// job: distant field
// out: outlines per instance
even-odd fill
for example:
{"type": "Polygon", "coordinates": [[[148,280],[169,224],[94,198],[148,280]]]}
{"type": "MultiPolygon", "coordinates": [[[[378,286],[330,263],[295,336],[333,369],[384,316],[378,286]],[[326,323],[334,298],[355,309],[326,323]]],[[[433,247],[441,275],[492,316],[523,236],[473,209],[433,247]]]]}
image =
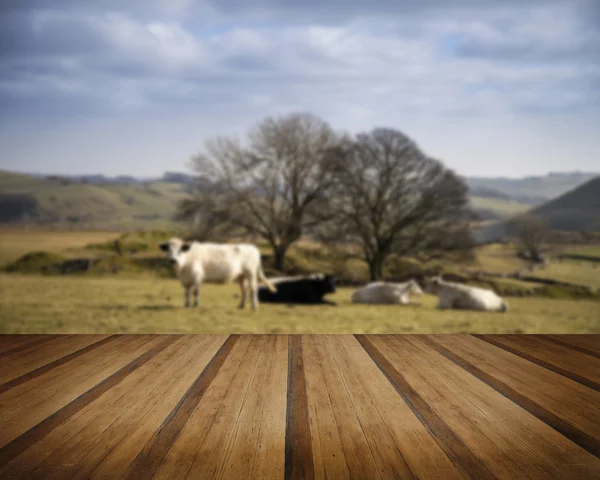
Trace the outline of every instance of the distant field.
{"type": "Polygon", "coordinates": [[[600,266],[590,262],[564,261],[560,263],[550,263],[547,267],[535,271],[532,275],[543,278],[547,278],[579,285],[590,286],[600,290],[600,266]]]}
{"type": "Polygon", "coordinates": [[[502,274],[514,272],[523,269],[529,264],[516,256],[516,250],[514,246],[502,244],[491,244],[479,247],[475,250],[477,262],[477,267],[487,272],[494,273],[502,273],[502,274]]]}
{"type": "Polygon", "coordinates": [[[19,229],[11,229],[5,228],[0,230],[0,266],[12,261],[27,253],[42,250],[56,253],[63,252],[68,249],[81,248],[88,244],[107,241],[117,237],[119,234],[114,232],[92,231],[46,231],[37,229],[30,231],[26,231],[19,229]]]}
{"type": "Polygon", "coordinates": [[[151,227],[160,228],[171,223],[171,219],[176,210],[177,202],[186,196],[182,184],[172,182],[156,181],[143,184],[120,185],[104,184],[97,185],[45,178],[40,178],[0,170],[0,207],[5,210],[0,217],[3,222],[16,221],[10,214],[10,202],[3,205],[3,195],[13,196],[20,195],[29,221],[35,223],[46,223],[66,225],[104,225],[111,228],[151,227]]]}
{"type": "Polygon", "coordinates": [[[531,209],[531,205],[523,204],[519,202],[487,197],[474,197],[469,198],[474,209],[484,209],[491,210],[502,216],[508,216],[524,212],[531,209]]]}
{"type": "Polygon", "coordinates": [[[576,255],[589,256],[593,257],[600,258],[600,245],[583,245],[579,246],[574,246],[567,249],[562,253],[570,255],[576,255]]]}
{"type": "Polygon", "coordinates": [[[293,306],[263,304],[257,313],[237,310],[238,290],[234,285],[224,286],[205,285],[202,290],[201,307],[196,310],[183,308],[182,289],[176,280],[145,278],[44,277],[1,274],[0,279],[0,333],[266,333],[459,333],[600,333],[599,302],[529,298],[525,299],[509,298],[510,311],[506,314],[459,311],[436,311],[434,297],[423,297],[421,306],[357,306],[350,303],[351,289],[342,289],[332,298],[339,306],[293,306]]]}

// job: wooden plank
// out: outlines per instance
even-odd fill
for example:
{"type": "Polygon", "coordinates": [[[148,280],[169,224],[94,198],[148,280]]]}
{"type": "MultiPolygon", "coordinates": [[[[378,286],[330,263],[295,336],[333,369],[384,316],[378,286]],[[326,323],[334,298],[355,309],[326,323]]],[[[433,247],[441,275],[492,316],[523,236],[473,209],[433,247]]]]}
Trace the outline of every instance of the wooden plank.
{"type": "Polygon", "coordinates": [[[37,468],[31,478],[46,478],[61,479],[108,478],[114,477],[115,472],[125,472],[148,441],[153,437],[169,414],[177,405],[203,370],[226,340],[227,336],[185,336],[178,339],[162,364],[152,370],[146,370],[145,374],[160,378],[147,390],[131,392],[92,423],[88,424],[69,443],[37,468]],[[130,403],[132,397],[137,398],[129,408],[124,408],[121,404],[125,402],[130,403]]]}
{"type": "Polygon", "coordinates": [[[288,338],[272,335],[267,337],[258,357],[256,367],[235,423],[231,425],[227,443],[222,452],[223,460],[214,478],[230,479],[261,478],[280,478],[284,477],[286,437],[286,396],[288,389],[287,377],[288,338]],[[274,433],[273,437],[266,436],[264,430],[260,436],[263,425],[274,433]],[[265,450],[261,458],[257,458],[258,450],[265,450]],[[269,397],[269,389],[274,393],[275,399],[269,397]],[[271,406],[273,400],[277,401],[273,411],[271,406]],[[276,425],[264,424],[273,420],[276,425]],[[273,383],[272,378],[277,379],[277,383],[273,383]],[[272,415],[268,415],[268,410],[272,410],[272,415]]]}
{"type": "Polygon", "coordinates": [[[600,355],[600,335],[570,334],[566,335],[546,335],[549,337],[562,343],[567,344],[573,347],[579,348],[585,353],[596,356],[600,355]]]}
{"type": "Polygon", "coordinates": [[[544,335],[544,337],[562,345],[578,351],[585,354],[600,358],[600,335],[594,335],[580,334],[578,335],[544,335]]]}
{"type": "MultiPolygon", "coordinates": [[[[351,478],[383,478],[380,466],[371,449],[371,444],[369,440],[369,434],[364,431],[353,405],[352,400],[344,385],[344,381],[337,367],[335,359],[324,338],[320,335],[307,337],[304,343],[304,350],[308,355],[315,356],[318,360],[321,370],[325,386],[325,391],[318,392],[319,395],[327,395],[330,400],[335,423],[339,433],[339,438],[349,473],[351,478]]],[[[325,462],[324,470],[329,477],[327,464],[325,462]]],[[[307,402],[312,403],[313,398],[309,397],[307,402]]]]}
{"type": "Polygon", "coordinates": [[[6,347],[0,351],[0,358],[3,359],[7,357],[27,353],[31,349],[35,349],[48,342],[49,342],[61,336],[58,335],[45,334],[43,335],[27,335],[28,338],[23,341],[21,341],[14,345],[10,344],[6,345],[6,347]]]}
{"type": "Polygon", "coordinates": [[[41,337],[41,335],[27,334],[0,334],[0,359],[2,353],[8,350],[14,349],[25,342],[30,342],[41,337]]]}
{"type": "Polygon", "coordinates": [[[274,335],[270,337],[274,343],[266,389],[262,399],[262,415],[259,421],[259,429],[257,443],[250,478],[269,480],[280,479],[284,477],[285,461],[285,445],[286,427],[288,372],[286,368],[288,361],[288,345],[289,341],[287,335],[274,335]]]}
{"type": "Polygon", "coordinates": [[[262,336],[253,336],[240,371],[246,371],[245,377],[242,381],[242,385],[234,390],[236,398],[224,398],[222,407],[208,431],[189,471],[188,478],[228,478],[223,476],[223,470],[229,454],[229,449],[234,437],[234,426],[238,421],[252,384],[256,379],[258,364],[258,358],[261,351],[265,347],[266,338],[262,336]],[[246,363],[250,368],[246,370],[246,363]]]}
{"type": "MultiPolygon", "coordinates": [[[[114,360],[109,370],[101,370],[103,380],[90,389],[86,389],[88,383],[82,382],[75,385],[74,390],[69,392],[69,396],[80,394],[66,403],[59,409],[41,408],[34,413],[28,414],[23,413],[8,422],[4,418],[0,423],[7,429],[0,432],[4,443],[0,449],[0,468],[34,444],[42,439],[72,416],[125,378],[132,372],[139,368],[173,341],[175,337],[154,336],[156,337],[144,339],[141,344],[135,344],[136,340],[130,340],[126,355],[115,352],[111,355],[110,360],[114,360]],[[123,360],[134,358],[122,367],[123,360]],[[39,421],[40,416],[43,420],[39,421]],[[112,371],[113,373],[106,377],[112,371]]],[[[22,385],[2,395],[9,395],[25,385],[22,385]]],[[[92,382],[96,381],[95,375],[91,375],[92,382]]],[[[68,398],[63,396],[61,402],[68,398]]],[[[109,347],[115,347],[113,342],[109,347]]],[[[97,353],[99,349],[90,355],[97,353]]]]}
{"type": "Polygon", "coordinates": [[[490,344],[477,341],[467,335],[438,335],[419,338],[446,357],[540,419],[589,452],[600,457],[600,394],[580,384],[503,350],[499,350],[490,344]]]}
{"type": "Polygon", "coordinates": [[[132,337],[122,337],[59,367],[54,369],[0,394],[0,423],[4,427],[0,432],[0,448],[9,442],[83,394],[165,338],[156,336],[134,336],[132,337]]]}
{"type": "MultiPolygon", "coordinates": [[[[345,390],[352,404],[358,420],[368,442],[373,457],[376,463],[381,478],[396,478],[415,479],[404,456],[389,429],[385,419],[391,412],[380,412],[365,386],[357,378],[358,367],[352,360],[344,347],[346,343],[352,342],[360,347],[355,338],[351,336],[322,336],[321,340],[325,347],[331,352],[342,381],[345,390]]],[[[366,354],[363,348],[361,353],[366,354]]]]}
{"type": "Polygon", "coordinates": [[[313,462],[305,378],[302,342],[302,337],[298,335],[290,335],[289,340],[287,410],[285,446],[285,479],[314,479],[314,466],[313,462]]]}
{"type": "Polygon", "coordinates": [[[256,342],[255,337],[243,335],[236,343],[200,402],[193,412],[156,472],[154,478],[161,479],[186,478],[191,467],[214,422],[221,420],[221,414],[226,413],[224,402],[230,403],[239,396],[254,366],[246,361],[249,348],[252,341],[256,342]]]}
{"type": "Polygon", "coordinates": [[[51,346],[53,350],[46,349],[41,352],[36,353],[35,356],[27,361],[19,362],[12,362],[6,361],[7,368],[2,367],[3,373],[2,380],[6,380],[4,384],[0,384],[0,394],[32,379],[40,376],[68,362],[100,347],[116,338],[115,336],[101,335],[79,335],[66,337],[64,344],[57,339],[51,346]]]}
{"type": "Polygon", "coordinates": [[[600,392],[600,359],[570,349],[551,342],[531,338],[527,335],[473,335],[476,337],[562,375],[600,392]]]}
{"type": "Polygon", "coordinates": [[[346,387],[380,469],[382,478],[419,478],[423,476],[442,479],[463,478],[462,474],[453,464],[424,425],[419,420],[390,383],[360,343],[352,336],[329,336],[327,340],[343,378],[346,387]]]}
{"type": "Polygon", "coordinates": [[[10,355],[3,358],[0,364],[0,384],[7,382],[17,377],[27,373],[45,365],[86,346],[99,341],[111,335],[64,335],[55,338],[50,342],[46,342],[38,347],[29,349],[21,354],[10,355]]]}
{"type": "Polygon", "coordinates": [[[350,478],[344,451],[334,414],[334,407],[328,393],[320,361],[313,336],[303,335],[303,355],[309,419],[315,478],[319,480],[330,478],[350,478]]]}
{"type": "Polygon", "coordinates": [[[414,336],[376,338],[369,336],[375,345],[427,403],[439,416],[462,440],[475,455],[484,462],[495,477],[514,478],[592,478],[599,470],[598,459],[560,434],[544,423],[432,349],[414,336]]]}
{"type": "Polygon", "coordinates": [[[35,468],[51,456],[60,462],[61,456],[56,454],[62,449],[63,454],[67,452],[68,447],[87,441],[81,435],[84,431],[90,436],[98,429],[102,430],[101,424],[108,425],[131,408],[135,408],[136,402],[157,385],[172,368],[170,361],[175,357],[180,358],[182,349],[182,340],[178,337],[172,337],[176,340],[151,358],[121,381],[67,419],[44,437],[42,441],[37,442],[2,468],[0,468],[0,478],[22,478],[30,476],[35,468]]]}
{"type": "Polygon", "coordinates": [[[382,337],[358,335],[356,337],[363,347],[413,412],[431,433],[438,443],[439,447],[443,450],[459,471],[467,478],[494,478],[486,464],[478,457],[452,428],[432,407],[411,383],[411,379],[402,374],[395,364],[399,363],[396,353],[389,345],[384,342],[382,337]]]}
{"type": "Polygon", "coordinates": [[[160,428],[146,443],[141,451],[136,457],[127,470],[124,476],[125,478],[136,479],[152,478],[160,464],[180,433],[191,414],[195,409],[239,338],[237,335],[230,335],[208,363],[182,398],[164,421],[160,428]]]}

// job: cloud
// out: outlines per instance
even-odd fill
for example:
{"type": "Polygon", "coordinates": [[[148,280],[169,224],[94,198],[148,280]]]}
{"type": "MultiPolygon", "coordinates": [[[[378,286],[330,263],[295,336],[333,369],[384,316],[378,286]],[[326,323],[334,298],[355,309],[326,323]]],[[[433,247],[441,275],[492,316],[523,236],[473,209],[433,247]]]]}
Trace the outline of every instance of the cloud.
{"type": "Polygon", "coordinates": [[[528,118],[569,116],[576,113],[589,120],[600,118],[600,56],[594,46],[600,44],[600,9],[594,0],[517,0],[405,1],[296,2],[267,0],[177,1],[56,0],[49,4],[40,0],[8,0],[0,8],[0,119],[18,116],[31,118],[50,117],[66,122],[73,118],[118,117],[161,118],[194,115],[217,119],[226,130],[228,114],[247,119],[297,109],[313,111],[343,128],[356,129],[394,121],[400,129],[428,121],[438,123],[508,117],[524,125],[528,118]]]}

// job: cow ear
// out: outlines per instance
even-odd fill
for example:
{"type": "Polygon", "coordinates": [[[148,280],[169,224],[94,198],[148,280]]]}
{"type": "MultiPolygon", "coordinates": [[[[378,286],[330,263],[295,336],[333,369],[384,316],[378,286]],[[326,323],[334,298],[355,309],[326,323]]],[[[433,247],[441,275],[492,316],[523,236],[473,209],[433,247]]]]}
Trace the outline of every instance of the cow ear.
{"type": "Polygon", "coordinates": [[[168,243],[164,242],[159,244],[159,248],[163,251],[168,251],[169,246],[168,243]]]}
{"type": "Polygon", "coordinates": [[[189,243],[184,243],[181,247],[181,252],[185,252],[189,251],[191,246],[190,245],[189,243]]]}

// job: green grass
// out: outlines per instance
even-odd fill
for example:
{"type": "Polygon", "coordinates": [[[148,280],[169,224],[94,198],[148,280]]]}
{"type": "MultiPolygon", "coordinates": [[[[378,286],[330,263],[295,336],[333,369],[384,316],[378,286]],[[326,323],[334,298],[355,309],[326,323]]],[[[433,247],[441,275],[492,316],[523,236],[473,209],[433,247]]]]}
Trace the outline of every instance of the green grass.
{"type": "Polygon", "coordinates": [[[117,238],[118,234],[113,232],[99,231],[52,231],[35,229],[30,231],[14,228],[16,229],[4,229],[0,230],[0,266],[14,261],[23,255],[36,251],[46,251],[54,253],[66,254],[71,250],[76,250],[81,249],[91,243],[97,243],[109,241],[117,238]]]}
{"type": "Polygon", "coordinates": [[[535,271],[531,275],[542,278],[546,278],[578,285],[589,286],[596,289],[600,289],[600,265],[589,262],[584,262],[564,260],[561,263],[553,262],[544,268],[535,271]]]}
{"type": "Polygon", "coordinates": [[[171,226],[178,200],[185,197],[181,184],[159,181],[145,184],[123,185],[97,185],[78,183],[63,184],[60,180],[34,177],[0,170],[0,193],[5,194],[22,194],[32,196],[38,203],[36,211],[39,217],[32,222],[60,225],[92,225],[115,229],[143,227],[148,228],[162,228],[171,226]]]}
{"type": "MultiPolygon", "coordinates": [[[[115,256],[111,249],[117,233],[93,231],[6,230],[0,231],[0,261],[13,261],[24,254],[44,250],[51,255],[99,257],[102,261],[85,275],[59,276],[0,274],[0,332],[5,333],[195,332],[232,333],[447,333],[455,332],[486,333],[600,333],[600,319],[597,301],[573,299],[569,292],[512,279],[494,279],[495,286],[503,293],[541,288],[539,296],[524,298],[509,297],[510,312],[503,314],[456,311],[436,311],[434,297],[422,297],[420,306],[363,306],[350,304],[351,289],[342,289],[332,298],[339,306],[289,306],[264,304],[258,313],[238,310],[239,292],[235,285],[221,286],[203,285],[201,309],[183,309],[182,289],[155,246],[172,234],[168,231],[136,232],[123,235],[121,241],[124,248],[135,247],[136,255],[115,256]],[[562,299],[541,298],[545,295],[562,299]]],[[[332,271],[366,281],[366,264],[352,260],[341,266],[335,264],[325,250],[308,241],[292,247],[286,267],[292,272],[332,271]]],[[[526,263],[518,259],[512,246],[497,244],[476,249],[477,262],[470,265],[445,265],[445,270],[456,272],[468,268],[500,273],[507,273],[522,268],[526,263]]],[[[598,285],[591,263],[564,262],[533,273],[584,285],[598,285]]],[[[419,267],[418,262],[396,259],[387,268],[393,274],[419,267]]],[[[263,252],[269,254],[269,249],[261,245],[263,252]]]]}
{"type": "Polygon", "coordinates": [[[569,255],[576,255],[587,256],[595,258],[600,258],[600,244],[598,245],[581,245],[575,246],[565,249],[562,253],[569,255]]]}
{"type": "Polygon", "coordinates": [[[201,295],[201,307],[197,309],[183,309],[182,287],[173,279],[109,277],[99,278],[50,277],[0,274],[0,333],[452,333],[600,333],[600,317],[598,313],[598,302],[528,298],[524,299],[509,298],[510,311],[505,314],[462,311],[437,311],[434,297],[424,295],[419,306],[358,306],[350,303],[351,289],[342,289],[331,298],[338,306],[293,306],[262,304],[258,312],[237,309],[239,291],[235,285],[204,285],[201,295]]]}
{"type": "Polygon", "coordinates": [[[505,200],[497,198],[470,196],[471,205],[476,209],[484,209],[492,211],[503,217],[507,217],[513,215],[524,212],[531,209],[531,205],[524,204],[514,201],[505,200]]]}
{"type": "Polygon", "coordinates": [[[516,256],[516,248],[510,244],[490,244],[475,249],[476,260],[475,267],[487,272],[504,274],[514,272],[522,269],[529,265],[527,262],[521,259],[516,256]]]}

